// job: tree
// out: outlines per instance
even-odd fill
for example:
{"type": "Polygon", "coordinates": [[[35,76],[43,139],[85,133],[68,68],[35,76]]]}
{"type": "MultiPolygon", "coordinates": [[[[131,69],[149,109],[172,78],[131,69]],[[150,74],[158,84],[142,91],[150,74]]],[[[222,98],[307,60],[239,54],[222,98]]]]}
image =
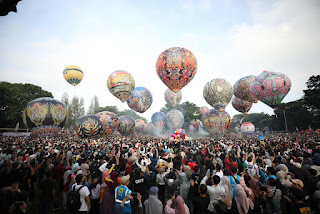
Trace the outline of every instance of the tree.
{"type": "Polygon", "coordinates": [[[313,121],[315,128],[320,128],[320,75],[316,75],[318,76],[311,76],[307,82],[307,90],[304,90],[304,93],[303,102],[305,106],[313,115],[314,116],[313,121]]]}
{"type": "Polygon", "coordinates": [[[127,115],[133,117],[135,119],[140,119],[144,121],[146,123],[148,122],[145,118],[138,115],[135,111],[129,110],[123,110],[125,111],[120,111],[118,115],[118,116],[127,115]]]}
{"type": "Polygon", "coordinates": [[[97,96],[95,94],[93,101],[93,105],[94,113],[98,108],[99,110],[100,105],[99,107],[99,101],[97,96]]]}
{"type": "Polygon", "coordinates": [[[69,108],[69,123],[67,128],[74,128],[76,122],[80,117],[85,115],[84,100],[81,96],[80,100],[77,96],[74,96],[71,101],[69,108]]]}
{"type": "Polygon", "coordinates": [[[106,106],[104,107],[100,107],[94,111],[95,114],[99,112],[106,111],[112,112],[118,115],[119,115],[119,110],[117,106],[106,106]]]}
{"type": "Polygon", "coordinates": [[[0,82],[0,127],[4,128],[13,127],[19,122],[21,128],[23,123],[21,114],[27,103],[37,98],[44,97],[49,97],[53,98],[52,93],[44,90],[41,87],[31,84],[12,83],[6,82],[0,82]]]}
{"type": "Polygon", "coordinates": [[[61,102],[63,102],[67,110],[67,119],[65,125],[66,128],[69,128],[71,126],[70,122],[71,110],[71,106],[69,102],[69,97],[67,93],[65,93],[62,95],[61,102]]]}
{"type": "Polygon", "coordinates": [[[94,114],[94,109],[95,111],[94,106],[93,100],[92,98],[88,109],[87,114],[90,115],[94,114]]]}

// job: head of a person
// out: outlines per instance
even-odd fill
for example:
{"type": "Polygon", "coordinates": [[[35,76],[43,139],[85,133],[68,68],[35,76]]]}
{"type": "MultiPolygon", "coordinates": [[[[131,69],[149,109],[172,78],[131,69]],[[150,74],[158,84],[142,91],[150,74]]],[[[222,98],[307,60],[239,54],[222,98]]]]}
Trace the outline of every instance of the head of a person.
{"type": "Polygon", "coordinates": [[[299,179],[291,179],[292,184],[292,188],[294,188],[302,190],[304,186],[304,183],[299,179]]]}
{"type": "Polygon", "coordinates": [[[197,174],[201,171],[200,170],[199,166],[196,166],[193,168],[195,173],[197,174]]]}
{"type": "Polygon", "coordinates": [[[236,169],[238,168],[232,167],[231,169],[231,173],[232,175],[236,175],[238,170],[236,169]]]}
{"type": "Polygon", "coordinates": [[[168,175],[169,179],[175,179],[176,178],[175,174],[176,173],[172,171],[168,173],[170,174],[168,175]]]}
{"type": "Polygon", "coordinates": [[[216,164],[216,170],[219,171],[221,170],[221,168],[220,164],[216,164]]]}
{"type": "Polygon", "coordinates": [[[248,162],[251,162],[252,161],[252,157],[250,155],[247,159],[248,162]]]}
{"type": "Polygon", "coordinates": [[[120,180],[122,185],[127,186],[129,185],[130,180],[130,176],[128,173],[128,175],[121,177],[121,179],[120,180]]]}
{"type": "Polygon", "coordinates": [[[220,183],[220,177],[216,175],[214,175],[213,178],[213,182],[216,186],[217,185],[220,183]]]}
{"type": "Polygon", "coordinates": [[[198,191],[201,197],[202,194],[202,196],[205,195],[206,195],[207,190],[207,186],[203,184],[201,184],[198,189],[198,191]]]}
{"type": "Polygon", "coordinates": [[[276,172],[274,168],[272,167],[267,167],[267,174],[270,175],[276,175],[276,172]]]}
{"type": "Polygon", "coordinates": [[[305,200],[305,196],[304,192],[300,189],[292,187],[290,193],[291,198],[296,201],[300,200],[303,201],[305,200]]]}
{"type": "Polygon", "coordinates": [[[277,183],[276,179],[270,177],[267,182],[268,184],[269,185],[273,187],[277,185],[275,184],[277,183]]]}
{"type": "Polygon", "coordinates": [[[46,169],[45,171],[45,175],[47,178],[51,178],[53,174],[52,170],[50,169],[46,169]]]}
{"type": "Polygon", "coordinates": [[[183,199],[179,194],[176,198],[175,203],[176,201],[175,206],[175,213],[178,214],[185,214],[184,200],[183,199]]]}
{"type": "Polygon", "coordinates": [[[311,168],[309,168],[308,171],[308,176],[311,177],[315,177],[317,175],[317,171],[315,169],[311,168]]]}
{"type": "Polygon", "coordinates": [[[83,176],[84,175],[80,174],[76,176],[75,179],[75,180],[78,185],[82,183],[83,177],[83,176]]]}
{"type": "Polygon", "coordinates": [[[158,195],[158,191],[159,191],[158,187],[152,186],[149,190],[149,195],[152,195],[157,196],[158,195]]]}

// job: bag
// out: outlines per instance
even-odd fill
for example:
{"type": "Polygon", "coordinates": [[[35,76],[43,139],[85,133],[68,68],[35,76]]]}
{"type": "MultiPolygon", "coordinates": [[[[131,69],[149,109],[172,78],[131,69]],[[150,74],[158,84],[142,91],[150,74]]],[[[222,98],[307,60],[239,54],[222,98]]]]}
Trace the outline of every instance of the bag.
{"type": "Polygon", "coordinates": [[[67,209],[69,212],[74,213],[78,212],[81,206],[80,195],[79,191],[81,190],[83,186],[82,186],[77,190],[75,190],[75,186],[74,186],[71,191],[67,194],[67,209]]]}
{"type": "Polygon", "coordinates": [[[241,184],[240,183],[236,177],[234,175],[233,178],[237,184],[241,184]]]}
{"type": "Polygon", "coordinates": [[[229,212],[228,211],[228,206],[225,204],[227,203],[225,203],[221,200],[219,200],[217,205],[215,206],[218,206],[220,208],[220,212],[225,213],[229,212]]]}

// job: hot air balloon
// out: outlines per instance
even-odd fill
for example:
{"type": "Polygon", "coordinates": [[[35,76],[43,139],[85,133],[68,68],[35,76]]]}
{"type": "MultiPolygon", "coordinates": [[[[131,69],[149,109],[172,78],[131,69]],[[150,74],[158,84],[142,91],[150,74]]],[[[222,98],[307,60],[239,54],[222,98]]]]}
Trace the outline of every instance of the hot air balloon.
{"type": "Polygon", "coordinates": [[[248,135],[253,134],[255,131],[255,127],[252,123],[248,122],[246,122],[242,124],[241,127],[241,132],[248,135]]]}
{"type": "Polygon", "coordinates": [[[150,135],[153,135],[156,128],[154,124],[152,123],[148,124],[147,123],[146,129],[146,133],[150,135]]]}
{"type": "Polygon", "coordinates": [[[220,135],[224,135],[228,129],[229,129],[231,124],[231,120],[230,116],[227,112],[223,111],[218,111],[214,109],[209,109],[204,115],[203,113],[202,119],[203,125],[206,131],[212,135],[216,134],[220,135]]]}
{"type": "Polygon", "coordinates": [[[170,89],[166,89],[165,93],[164,94],[165,101],[171,106],[174,107],[179,104],[182,98],[182,94],[181,91],[180,91],[176,93],[171,91],[170,89]]]}
{"type": "Polygon", "coordinates": [[[253,75],[249,75],[251,76],[246,76],[238,80],[234,85],[233,89],[233,93],[237,98],[253,103],[257,103],[258,101],[251,93],[250,89],[250,85],[257,77],[253,75]]]}
{"type": "Polygon", "coordinates": [[[22,113],[22,119],[26,126],[32,133],[31,135],[35,137],[53,136],[57,134],[64,126],[66,122],[67,116],[67,110],[65,106],[62,102],[49,97],[43,97],[31,101],[28,103],[22,113]]]}
{"type": "Polygon", "coordinates": [[[145,132],[144,128],[145,130],[145,123],[144,121],[140,119],[136,119],[135,122],[135,131],[138,132],[143,133],[145,132]]]}
{"type": "Polygon", "coordinates": [[[197,62],[195,57],[192,52],[184,48],[180,47],[175,47],[167,49],[161,53],[157,60],[156,67],[157,73],[159,77],[166,86],[174,92],[178,92],[182,88],[188,84],[194,77],[197,71],[197,62]]]}
{"type": "Polygon", "coordinates": [[[130,97],[127,99],[127,103],[130,108],[135,111],[140,113],[144,113],[151,105],[153,101],[152,95],[150,91],[147,88],[143,87],[136,87],[133,91],[130,97]]]}
{"type": "Polygon", "coordinates": [[[117,129],[118,125],[118,115],[112,112],[107,111],[103,111],[96,114],[99,118],[102,123],[102,129],[101,134],[109,136],[110,135],[117,129]]]}
{"type": "Polygon", "coordinates": [[[203,91],[203,95],[208,104],[210,105],[219,111],[224,111],[226,106],[227,106],[230,101],[232,97],[232,88],[231,84],[227,81],[223,79],[219,78],[212,80],[206,84],[203,91]]]}
{"type": "Polygon", "coordinates": [[[155,112],[152,116],[151,118],[152,122],[153,123],[155,128],[161,131],[162,131],[163,127],[165,123],[165,117],[166,117],[164,113],[162,112],[155,112]]]}
{"type": "Polygon", "coordinates": [[[69,83],[74,86],[78,85],[82,80],[84,75],[82,69],[78,67],[73,65],[70,65],[65,68],[63,72],[64,79],[69,83]]]}
{"type": "Polygon", "coordinates": [[[167,113],[165,117],[166,119],[166,123],[170,130],[176,130],[181,128],[184,122],[184,117],[182,112],[178,110],[174,109],[172,109],[167,113]]]}
{"type": "Polygon", "coordinates": [[[206,106],[202,106],[201,108],[200,106],[200,114],[202,115],[207,111],[210,109],[206,106]]]}
{"type": "Polygon", "coordinates": [[[193,125],[191,123],[188,127],[189,130],[191,134],[193,133],[195,129],[193,125]]]}
{"type": "Polygon", "coordinates": [[[119,121],[118,130],[121,135],[126,136],[127,136],[133,132],[135,128],[135,123],[134,119],[131,116],[125,115],[119,117],[119,121]]]}
{"type": "Polygon", "coordinates": [[[100,133],[102,129],[102,123],[97,115],[86,115],[79,118],[76,123],[75,129],[79,137],[92,137],[97,135],[100,134],[100,133]]]}
{"type": "Polygon", "coordinates": [[[234,96],[232,99],[232,106],[238,111],[242,113],[247,114],[250,109],[251,109],[252,105],[252,103],[238,98],[234,96]]]}
{"type": "Polygon", "coordinates": [[[250,85],[250,89],[252,94],[255,98],[273,108],[277,108],[277,107],[288,93],[290,91],[291,87],[291,81],[288,76],[284,74],[276,72],[264,71],[257,77],[255,81],[253,81],[250,85]]]}
{"type": "Polygon", "coordinates": [[[135,81],[131,74],[125,71],[123,71],[117,70],[119,71],[115,71],[108,77],[107,84],[109,90],[112,94],[123,102],[125,102],[127,99],[131,94],[135,87],[135,81]]]}

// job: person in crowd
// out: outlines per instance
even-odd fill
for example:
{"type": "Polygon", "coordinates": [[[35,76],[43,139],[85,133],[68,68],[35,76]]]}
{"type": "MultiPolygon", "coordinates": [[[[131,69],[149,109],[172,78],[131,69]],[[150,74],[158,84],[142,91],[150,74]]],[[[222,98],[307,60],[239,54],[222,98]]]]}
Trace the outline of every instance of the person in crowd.
{"type": "Polygon", "coordinates": [[[235,199],[236,203],[237,210],[239,214],[246,214],[253,210],[254,206],[254,205],[250,198],[248,198],[245,191],[241,185],[239,184],[237,184],[235,189],[236,191],[235,199]]]}
{"type": "Polygon", "coordinates": [[[159,189],[157,187],[153,186],[149,189],[149,197],[144,203],[145,209],[145,213],[148,214],[162,214],[163,212],[163,206],[162,202],[158,199],[158,195],[159,189]]]}
{"type": "Polygon", "coordinates": [[[200,185],[198,189],[195,188],[193,179],[190,182],[190,189],[188,193],[188,197],[189,201],[193,204],[193,212],[194,214],[198,214],[207,213],[208,211],[208,207],[210,203],[210,197],[207,193],[207,186],[203,184],[200,185]]]}
{"type": "Polygon", "coordinates": [[[42,181],[40,185],[40,213],[47,214],[49,214],[53,207],[53,203],[57,201],[56,193],[57,183],[56,185],[56,180],[52,179],[52,174],[53,174],[51,169],[47,169],[45,173],[46,178],[43,180],[42,181]]]}
{"type": "Polygon", "coordinates": [[[165,208],[165,214],[188,214],[190,213],[188,207],[184,202],[183,198],[179,195],[173,195],[171,199],[168,200],[166,205],[165,208]],[[175,208],[172,208],[172,204],[175,203],[175,208]]]}
{"type": "Polygon", "coordinates": [[[130,201],[130,197],[126,197],[126,196],[131,194],[132,191],[128,188],[128,186],[130,182],[130,175],[126,175],[126,176],[121,177],[121,185],[115,188],[115,211],[117,214],[119,207],[120,209],[120,205],[123,203],[122,209],[122,213],[125,214],[129,213],[129,214],[133,213],[132,212],[130,201]],[[123,199],[127,198],[126,199],[126,200],[123,199]],[[123,202],[124,200],[124,204],[123,202]]]}
{"type": "Polygon", "coordinates": [[[220,177],[216,175],[212,176],[212,173],[208,173],[207,176],[205,176],[201,182],[201,184],[207,184],[207,192],[210,197],[210,203],[208,207],[208,213],[214,213],[214,208],[218,203],[221,198],[222,194],[222,190],[220,184],[219,186],[220,181],[220,177]]]}
{"type": "Polygon", "coordinates": [[[79,191],[80,197],[81,206],[80,207],[78,211],[79,214],[84,213],[82,214],[87,213],[90,211],[91,206],[90,201],[90,196],[89,198],[90,192],[88,188],[88,187],[82,185],[85,179],[85,176],[82,174],[80,174],[75,177],[75,178],[76,183],[70,188],[76,191],[79,191]]]}

